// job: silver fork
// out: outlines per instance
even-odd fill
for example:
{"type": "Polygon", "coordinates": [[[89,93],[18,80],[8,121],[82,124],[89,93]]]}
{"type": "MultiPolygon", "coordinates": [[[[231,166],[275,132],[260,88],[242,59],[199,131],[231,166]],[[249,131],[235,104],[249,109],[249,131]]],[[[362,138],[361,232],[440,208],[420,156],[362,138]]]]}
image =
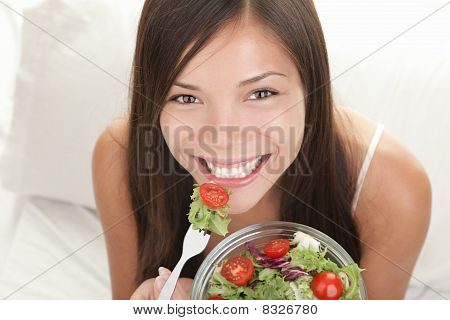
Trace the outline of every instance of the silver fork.
{"type": "Polygon", "coordinates": [[[157,300],[170,300],[174,290],[181,271],[185,263],[192,257],[201,253],[206,247],[210,238],[210,231],[196,230],[192,229],[192,223],[185,235],[183,245],[182,255],[180,259],[163,287],[157,300]]]}

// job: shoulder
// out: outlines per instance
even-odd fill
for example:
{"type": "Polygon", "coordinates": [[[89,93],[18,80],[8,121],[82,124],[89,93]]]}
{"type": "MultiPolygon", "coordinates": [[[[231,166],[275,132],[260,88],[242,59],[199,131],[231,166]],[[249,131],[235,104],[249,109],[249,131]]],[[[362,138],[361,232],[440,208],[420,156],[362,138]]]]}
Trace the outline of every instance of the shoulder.
{"type": "MultiPolygon", "coordinates": [[[[431,185],[425,169],[413,153],[386,129],[383,132],[369,167],[363,184],[355,213],[355,219],[359,232],[359,236],[362,246],[362,253],[361,266],[366,269],[363,276],[368,288],[369,298],[388,299],[403,299],[413,269],[424,242],[428,228],[431,214],[431,200],[432,196],[431,185]]],[[[359,127],[365,143],[362,147],[366,151],[371,138],[375,130],[375,125],[370,120],[359,118],[359,127]]]]}
{"type": "Polygon", "coordinates": [[[92,155],[92,177],[95,197],[97,208],[101,218],[114,219],[113,213],[122,214],[130,209],[129,200],[128,175],[127,168],[127,123],[126,118],[118,118],[111,122],[98,137],[92,155]],[[104,209],[104,207],[119,206],[124,210],[116,210],[104,209]],[[106,212],[109,215],[105,216],[106,212]]]}
{"type": "Polygon", "coordinates": [[[105,180],[108,176],[106,170],[111,171],[112,167],[114,167],[113,173],[117,176],[117,173],[125,171],[126,165],[126,152],[128,144],[128,119],[127,114],[115,119],[108,124],[100,134],[96,140],[92,155],[92,171],[94,182],[94,188],[98,180],[105,180]]]}
{"type": "Polygon", "coordinates": [[[105,132],[110,135],[110,136],[117,144],[123,148],[127,149],[129,134],[129,113],[125,113],[119,117],[115,119],[106,127],[105,132]]]}
{"type": "Polygon", "coordinates": [[[108,256],[113,299],[128,299],[135,289],[137,285],[134,280],[137,266],[137,240],[136,227],[128,184],[127,157],[127,120],[125,116],[111,122],[98,137],[92,154],[92,176],[96,206],[104,232],[108,256]]]}
{"type": "MultiPolygon", "coordinates": [[[[94,189],[98,190],[99,183],[103,183],[111,182],[111,179],[119,178],[119,177],[123,179],[126,169],[126,156],[128,133],[128,123],[126,115],[113,120],[101,133],[98,137],[95,144],[92,155],[92,172],[94,185],[94,189]]],[[[103,186],[101,190],[103,190],[107,187],[103,186]]]]}
{"type": "MultiPolygon", "coordinates": [[[[355,215],[359,220],[366,220],[372,222],[361,225],[361,230],[372,234],[370,228],[376,226],[386,228],[404,223],[402,229],[406,231],[417,231],[424,234],[431,212],[431,185],[425,168],[413,153],[386,129],[384,129],[366,175],[362,188],[355,215]]],[[[367,143],[364,150],[367,150],[367,143]]],[[[372,135],[375,130],[371,130],[372,135]]]]}
{"type": "Polygon", "coordinates": [[[96,198],[102,200],[105,195],[115,190],[110,190],[111,186],[124,185],[126,181],[127,171],[127,155],[128,123],[126,115],[113,120],[101,133],[95,144],[92,156],[92,175],[94,186],[94,190],[96,198]]]}
{"type": "MultiPolygon", "coordinates": [[[[367,172],[362,188],[355,214],[357,218],[363,218],[368,212],[387,206],[393,209],[404,209],[388,218],[392,219],[411,218],[407,212],[421,211],[425,220],[430,210],[431,200],[431,185],[425,168],[415,155],[391,133],[388,129],[384,128],[367,172]],[[407,214],[402,218],[401,213],[407,214]]],[[[346,108],[341,107],[349,115],[359,140],[354,145],[360,149],[362,157],[357,165],[359,170],[376,129],[377,124],[363,115],[346,108]]]]}
{"type": "Polygon", "coordinates": [[[400,246],[408,237],[408,247],[421,246],[428,228],[431,212],[432,191],[431,184],[425,169],[421,163],[412,152],[396,139],[389,131],[385,130],[382,135],[380,141],[369,168],[361,191],[360,200],[355,215],[360,221],[360,228],[362,235],[368,239],[376,234],[391,234],[393,238],[398,238],[400,246]],[[409,237],[414,234],[413,240],[409,237]]]}

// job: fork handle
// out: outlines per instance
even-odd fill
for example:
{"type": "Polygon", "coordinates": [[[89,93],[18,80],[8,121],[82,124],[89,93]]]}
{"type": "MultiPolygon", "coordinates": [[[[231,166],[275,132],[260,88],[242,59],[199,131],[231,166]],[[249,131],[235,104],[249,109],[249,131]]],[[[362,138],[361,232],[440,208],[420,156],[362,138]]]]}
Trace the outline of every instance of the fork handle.
{"type": "Polygon", "coordinates": [[[184,256],[182,256],[175,267],[171,273],[171,274],[162,289],[159,295],[158,300],[170,300],[177,283],[179,277],[182,269],[187,260],[184,256]]]}

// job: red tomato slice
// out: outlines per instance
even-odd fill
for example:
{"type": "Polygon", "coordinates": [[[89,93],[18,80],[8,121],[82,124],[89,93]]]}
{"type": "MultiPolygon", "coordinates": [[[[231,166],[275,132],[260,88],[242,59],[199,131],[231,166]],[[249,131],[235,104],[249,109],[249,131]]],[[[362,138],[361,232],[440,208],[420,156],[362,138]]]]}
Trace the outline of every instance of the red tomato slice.
{"type": "Polygon", "coordinates": [[[263,250],[266,255],[272,258],[278,258],[282,257],[289,251],[290,245],[290,241],[287,239],[277,239],[271,241],[264,246],[263,250]]]}
{"type": "Polygon", "coordinates": [[[222,297],[217,295],[218,296],[212,296],[207,300],[226,300],[222,297]]]}
{"type": "Polygon", "coordinates": [[[246,257],[242,256],[235,256],[235,257],[228,259],[222,267],[221,271],[221,275],[228,281],[238,286],[241,286],[247,283],[251,278],[253,274],[254,269],[252,261],[246,257]]]}
{"type": "Polygon", "coordinates": [[[321,272],[314,277],[311,283],[311,287],[314,294],[318,299],[323,300],[336,300],[340,298],[342,294],[343,290],[343,286],[341,281],[339,277],[335,273],[331,272],[321,272]]]}
{"type": "Polygon", "coordinates": [[[213,208],[219,208],[224,206],[228,203],[229,196],[228,192],[221,186],[214,183],[205,183],[200,186],[199,194],[202,200],[208,207],[213,208]]]}

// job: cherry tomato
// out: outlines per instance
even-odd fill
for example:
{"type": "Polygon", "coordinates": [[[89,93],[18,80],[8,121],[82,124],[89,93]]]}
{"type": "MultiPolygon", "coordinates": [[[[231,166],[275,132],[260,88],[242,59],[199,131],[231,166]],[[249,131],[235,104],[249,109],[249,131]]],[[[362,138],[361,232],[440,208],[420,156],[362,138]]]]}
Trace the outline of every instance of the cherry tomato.
{"type": "Polygon", "coordinates": [[[282,257],[289,251],[290,245],[290,241],[287,239],[277,239],[271,241],[264,246],[263,250],[266,255],[272,258],[278,258],[282,257]]]}
{"type": "Polygon", "coordinates": [[[331,272],[321,272],[314,277],[311,283],[311,287],[314,294],[319,300],[336,300],[340,298],[342,294],[343,290],[343,286],[341,281],[339,277],[335,273],[331,272]]]}
{"type": "Polygon", "coordinates": [[[205,183],[201,185],[199,190],[200,196],[202,200],[208,207],[213,208],[219,208],[224,206],[228,203],[229,196],[228,192],[221,186],[214,183],[205,183]]]}
{"type": "Polygon", "coordinates": [[[235,256],[235,257],[228,259],[222,267],[221,274],[225,279],[234,284],[238,286],[241,286],[247,283],[251,279],[254,270],[253,263],[249,258],[242,256],[235,256]]]}
{"type": "Polygon", "coordinates": [[[210,300],[226,300],[222,297],[217,295],[216,296],[212,296],[209,298],[207,299],[210,300]]]}

